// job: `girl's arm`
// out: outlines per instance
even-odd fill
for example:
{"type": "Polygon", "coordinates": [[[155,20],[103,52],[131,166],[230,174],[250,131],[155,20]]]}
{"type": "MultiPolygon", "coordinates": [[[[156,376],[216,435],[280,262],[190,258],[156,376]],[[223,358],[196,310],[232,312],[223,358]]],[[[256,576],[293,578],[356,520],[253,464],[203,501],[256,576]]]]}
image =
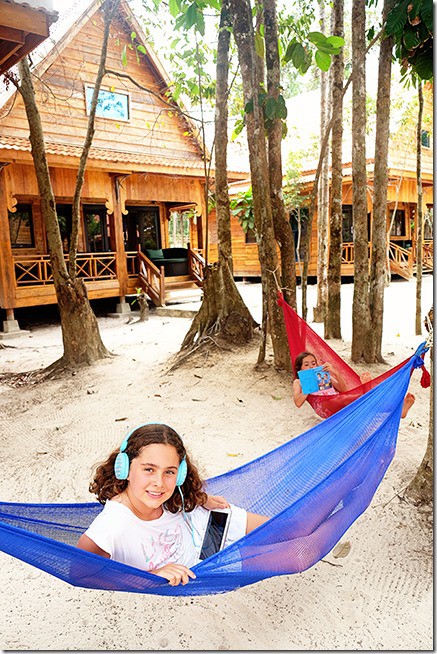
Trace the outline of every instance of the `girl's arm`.
{"type": "Polygon", "coordinates": [[[301,385],[299,379],[295,379],[293,382],[293,397],[296,407],[300,408],[304,403],[307,399],[308,395],[307,394],[303,394],[302,391],[301,385]]]}
{"type": "Polygon", "coordinates": [[[333,368],[331,363],[327,362],[323,365],[323,369],[329,372],[331,376],[332,385],[336,390],[340,392],[344,392],[348,390],[347,384],[343,377],[339,371],[333,368]]]}
{"type": "Polygon", "coordinates": [[[78,541],[77,546],[79,548],[101,556],[106,558],[110,558],[110,554],[98,547],[94,541],[84,534],[83,534],[78,541]]]}

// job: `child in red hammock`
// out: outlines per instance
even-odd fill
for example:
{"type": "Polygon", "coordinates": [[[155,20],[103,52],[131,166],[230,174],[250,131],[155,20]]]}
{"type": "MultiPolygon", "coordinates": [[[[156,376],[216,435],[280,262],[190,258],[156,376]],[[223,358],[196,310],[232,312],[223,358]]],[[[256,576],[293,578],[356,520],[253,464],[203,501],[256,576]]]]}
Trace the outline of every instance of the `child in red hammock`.
{"type": "MultiPolygon", "coordinates": [[[[303,393],[300,381],[297,373],[302,370],[307,370],[319,366],[316,356],[309,352],[302,352],[296,357],[294,366],[296,377],[293,382],[293,397],[296,407],[300,408],[308,398],[308,394],[303,393]]],[[[331,363],[325,362],[322,366],[323,370],[330,373],[332,386],[327,389],[323,389],[311,395],[330,395],[345,392],[349,390],[345,381],[340,372],[333,367],[331,363]]],[[[401,418],[404,418],[415,401],[415,396],[408,392],[404,401],[401,418]]],[[[370,372],[366,371],[360,375],[360,380],[363,385],[371,380],[370,372]]]]}

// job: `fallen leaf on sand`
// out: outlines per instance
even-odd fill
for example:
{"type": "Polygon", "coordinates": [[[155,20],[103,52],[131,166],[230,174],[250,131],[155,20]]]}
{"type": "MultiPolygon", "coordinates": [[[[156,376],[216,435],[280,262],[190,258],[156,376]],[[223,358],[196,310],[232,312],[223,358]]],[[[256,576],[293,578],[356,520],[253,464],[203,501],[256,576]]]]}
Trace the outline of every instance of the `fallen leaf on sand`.
{"type": "Polygon", "coordinates": [[[343,542],[339,542],[335,547],[332,552],[334,558],[342,558],[346,557],[349,553],[351,549],[351,545],[349,541],[345,541],[343,542]]]}

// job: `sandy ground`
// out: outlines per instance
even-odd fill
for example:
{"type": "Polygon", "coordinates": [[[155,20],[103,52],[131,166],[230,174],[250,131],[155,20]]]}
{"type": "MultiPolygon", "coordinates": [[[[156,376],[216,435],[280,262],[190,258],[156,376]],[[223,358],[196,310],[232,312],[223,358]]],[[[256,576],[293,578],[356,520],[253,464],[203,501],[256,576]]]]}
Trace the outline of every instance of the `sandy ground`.
{"type": "MultiPolygon", "coordinates": [[[[0,646],[6,650],[222,650],[433,650],[431,515],[400,501],[397,496],[412,478],[425,452],[428,430],[429,389],[421,389],[417,371],[413,376],[410,388],[417,401],[400,427],[397,454],[367,511],[354,523],[342,540],[349,540],[352,549],[347,557],[335,560],[331,554],[305,573],[275,578],[223,595],[194,598],[171,598],[78,589],[0,552],[1,617],[0,646]]],[[[269,366],[255,372],[256,344],[219,356],[215,353],[168,373],[170,358],[177,350],[190,324],[189,318],[151,316],[148,322],[128,325],[125,318],[99,317],[102,338],[115,357],[63,380],[14,388],[0,384],[2,475],[0,479],[0,496],[3,501],[42,502],[80,502],[93,500],[87,489],[93,466],[121,442],[129,428],[151,419],[170,423],[181,433],[205,476],[215,476],[260,455],[315,425],[319,420],[308,405],[297,411],[290,398],[290,380],[269,366]]],[[[383,352],[391,366],[410,355],[423,339],[414,335],[415,282],[394,281],[387,292],[383,352]]],[[[62,354],[60,325],[38,323],[0,352],[2,371],[23,371],[46,366],[62,354]]],[[[343,286],[343,340],[332,343],[341,355],[350,363],[350,313],[353,287],[343,286]]],[[[256,319],[260,310],[260,285],[239,285],[256,319]]],[[[432,278],[424,279],[423,312],[432,304],[432,278]]],[[[388,368],[382,364],[371,368],[374,375],[388,368]]],[[[309,307],[314,306],[314,288],[310,286],[309,307]]]]}

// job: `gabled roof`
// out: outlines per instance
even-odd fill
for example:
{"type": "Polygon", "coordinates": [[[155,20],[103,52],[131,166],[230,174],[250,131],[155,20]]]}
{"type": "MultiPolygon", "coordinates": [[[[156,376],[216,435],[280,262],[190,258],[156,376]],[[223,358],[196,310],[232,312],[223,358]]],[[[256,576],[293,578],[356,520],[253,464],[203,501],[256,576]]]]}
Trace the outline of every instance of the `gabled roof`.
{"type": "MultiPolygon", "coordinates": [[[[189,157],[178,151],[164,153],[166,157],[159,157],[157,153],[147,152],[147,148],[140,152],[138,142],[135,154],[128,152],[129,148],[124,146],[122,136],[107,148],[100,147],[95,142],[90,151],[90,160],[110,161],[136,163],[135,169],[144,165],[160,165],[170,169],[174,164],[178,169],[178,175],[186,168],[193,173],[203,174],[203,146],[199,131],[192,120],[187,115],[179,114],[185,110],[181,103],[170,102],[169,110],[174,106],[173,116],[179,115],[177,123],[173,123],[173,129],[179,129],[180,133],[189,134],[188,142],[192,143],[189,157]]],[[[33,71],[40,79],[63,54],[73,42],[75,38],[101,7],[101,0],[79,0],[60,20],[51,38],[34,53],[33,58],[35,65],[33,71]]],[[[157,81],[156,87],[163,103],[162,109],[165,113],[168,101],[164,95],[170,84],[170,79],[158,57],[149,43],[140,23],[133,14],[126,0],[121,0],[119,14],[120,19],[126,22],[132,32],[136,32],[136,43],[144,46],[147,61],[157,81]]],[[[0,148],[18,151],[30,151],[29,141],[20,134],[16,134],[10,129],[4,130],[0,140],[0,148]]],[[[48,154],[53,154],[78,157],[78,144],[66,141],[62,143],[60,138],[46,139],[48,154]]],[[[13,101],[9,99],[3,107],[13,107],[13,101]]]]}

